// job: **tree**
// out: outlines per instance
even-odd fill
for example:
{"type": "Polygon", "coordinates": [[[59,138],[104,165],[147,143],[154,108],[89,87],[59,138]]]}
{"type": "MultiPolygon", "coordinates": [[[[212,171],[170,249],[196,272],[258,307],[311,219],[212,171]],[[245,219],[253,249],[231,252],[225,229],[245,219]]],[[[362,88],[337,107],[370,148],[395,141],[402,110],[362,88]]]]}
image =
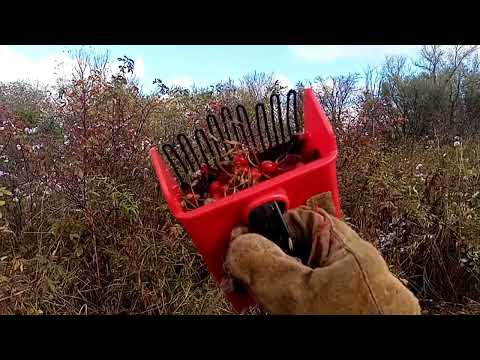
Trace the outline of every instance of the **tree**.
{"type": "Polygon", "coordinates": [[[359,74],[354,73],[346,75],[334,76],[326,78],[319,76],[315,78],[314,83],[317,87],[316,93],[325,108],[330,120],[338,131],[342,132],[346,131],[350,127],[352,119],[352,111],[355,104],[355,96],[357,92],[357,82],[359,78],[359,74]]]}

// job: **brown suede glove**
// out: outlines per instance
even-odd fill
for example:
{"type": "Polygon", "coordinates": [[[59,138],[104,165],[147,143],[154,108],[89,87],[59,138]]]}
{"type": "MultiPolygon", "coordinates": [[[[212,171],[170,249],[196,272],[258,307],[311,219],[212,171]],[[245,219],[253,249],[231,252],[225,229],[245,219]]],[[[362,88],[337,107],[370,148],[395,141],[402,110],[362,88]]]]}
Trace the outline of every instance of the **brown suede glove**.
{"type": "Polygon", "coordinates": [[[236,228],[232,233],[232,241],[226,257],[225,267],[230,276],[240,281],[266,310],[273,314],[420,314],[421,310],[417,299],[391,272],[379,252],[369,243],[363,240],[344,222],[327,213],[326,209],[333,213],[333,206],[317,205],[323,201],[310,199],[306,206],[289,211],[284,215],[295,242],[294,246],[298,249],[305,266],[300,260],[287,255],[280,247],[259,234],[246,233],[244,228],[236,228]]]}

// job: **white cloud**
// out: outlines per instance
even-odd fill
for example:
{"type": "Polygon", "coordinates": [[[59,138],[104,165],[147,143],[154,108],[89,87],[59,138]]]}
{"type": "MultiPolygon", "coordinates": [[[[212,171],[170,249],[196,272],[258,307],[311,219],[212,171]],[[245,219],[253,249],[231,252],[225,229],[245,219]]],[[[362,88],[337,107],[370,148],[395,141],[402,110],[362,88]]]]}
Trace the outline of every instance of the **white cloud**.
{"type": "Polygon", "coordinates": [[[191,88],[193,85],[193,81],[192,77],[188,76],[180,76],[178,77],[177,77],[168,81],[167,80],[167,85],[172,86],[179,86],[185,88],[191,88]]]}
{"type": "Polygon", "coordinates": [[[74,65],[75,61],[64,53],[56,53],[43,58],[36,62],[16,51],[10,46],[0,45],[0,81],[6,81],[25,80],[36,81],[50,85],[54,84],[57,77],[64,77],[70,72],[74,65]]]}
{"type": "MultiPolygon", "coordinates": [[[[23,55],[10,46],[0,45],[0,81],[7,81],[24,80],[35,81],[49,85],[54,85],[58,78],[66,79],[71,75],[77,61],[65,52],[54,53],[35,61],[23,55]]],[[[145,66],[144,59],[140,57],[134,59],[135,64],[134,75],[140,79],[144,78],[145,70],[145,66]]],[[[112,75],[118,71],[119,62],[113,62],[108,65],[108,69],[112,75]]]]}
{"type": "Polygon", "coordinates": [[[285,86],[287,89],[291,89],[295,87],[294,86],[287,76],[283,74],[277,73],[278,74],[274,74],[274,80],[279,82],[281,86],[285,86]]]}
{"type": "Polygon", "coordinates": [[[290,50],[296,55],[306,60],[316,62],[326,63],[341,59],[351,58],[362,59],[383,58],[384,56],[401,55],[411,56],[416,54],[421,46],[414,45],[301,45],[299,46],[289,46],[290,50]]]}

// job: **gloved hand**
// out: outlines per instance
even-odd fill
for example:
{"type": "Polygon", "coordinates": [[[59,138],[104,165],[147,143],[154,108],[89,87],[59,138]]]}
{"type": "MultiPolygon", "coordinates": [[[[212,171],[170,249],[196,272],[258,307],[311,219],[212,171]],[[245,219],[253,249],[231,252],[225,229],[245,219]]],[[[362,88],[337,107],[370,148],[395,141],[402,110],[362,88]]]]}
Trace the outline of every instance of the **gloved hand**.
{"type": "Polygon", "coordinates": [[[232,231],[232,240],[226,257],[225,268],[229,275],[240,282],[267,311],[273,314],[420,314],[421,310],[417,298],[390,272],[386,263],[374,246],[364,240],[344,222],[329,214],[325,209],[332,213],[332,206],[316,206],[315,201],[309,201],[307,206],[288,211],[284,216],[295,240],[294,246],[298,249],[305,264],[298,259],[289,256],[278,246],[264,237],[254,233],[245,233],[246,228],[237,228],[232,231]]]}

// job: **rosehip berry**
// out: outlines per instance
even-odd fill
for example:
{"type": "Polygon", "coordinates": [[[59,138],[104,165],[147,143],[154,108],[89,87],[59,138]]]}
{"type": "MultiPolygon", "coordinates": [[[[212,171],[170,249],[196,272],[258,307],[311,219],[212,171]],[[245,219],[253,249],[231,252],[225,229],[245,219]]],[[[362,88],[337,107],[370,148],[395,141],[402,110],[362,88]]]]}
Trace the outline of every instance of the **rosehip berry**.
{"type": "Polygon", "coordinates": [[[225,196],[226,187],[225,185],[218,181],[214,181],[210,184],[209,188],[210,196],[211,194],[212,198],[217,199],[221,198],[225,196]]]}
{"type": "Polygon", "coordinates": [[[211,195],[212,195],[218,192],[221,187],[222,189],[223,185],[220,181],[214,181],[210,184],[209,189],[209,191],[211,195]]]}
{"type": "Polygon", "coordinates": [[[276,172],[278,167],[276,163],[267,160],[262,162],[260,168],[262,173],[263,173],[270,176],[274,174],[276,172]]]}
{"type": "Polygon", "coordinates": [[[251,168],[250,171],[251,178],[255,181],[257,181],[261,178],[262,174],[257,168],[251,168]]]}
{"type": "Polygon", "coordinates": [[[248,168],[249,164],[248,161],[243,154],[236,154],[233,161],[236,168],[248,168]]]}

